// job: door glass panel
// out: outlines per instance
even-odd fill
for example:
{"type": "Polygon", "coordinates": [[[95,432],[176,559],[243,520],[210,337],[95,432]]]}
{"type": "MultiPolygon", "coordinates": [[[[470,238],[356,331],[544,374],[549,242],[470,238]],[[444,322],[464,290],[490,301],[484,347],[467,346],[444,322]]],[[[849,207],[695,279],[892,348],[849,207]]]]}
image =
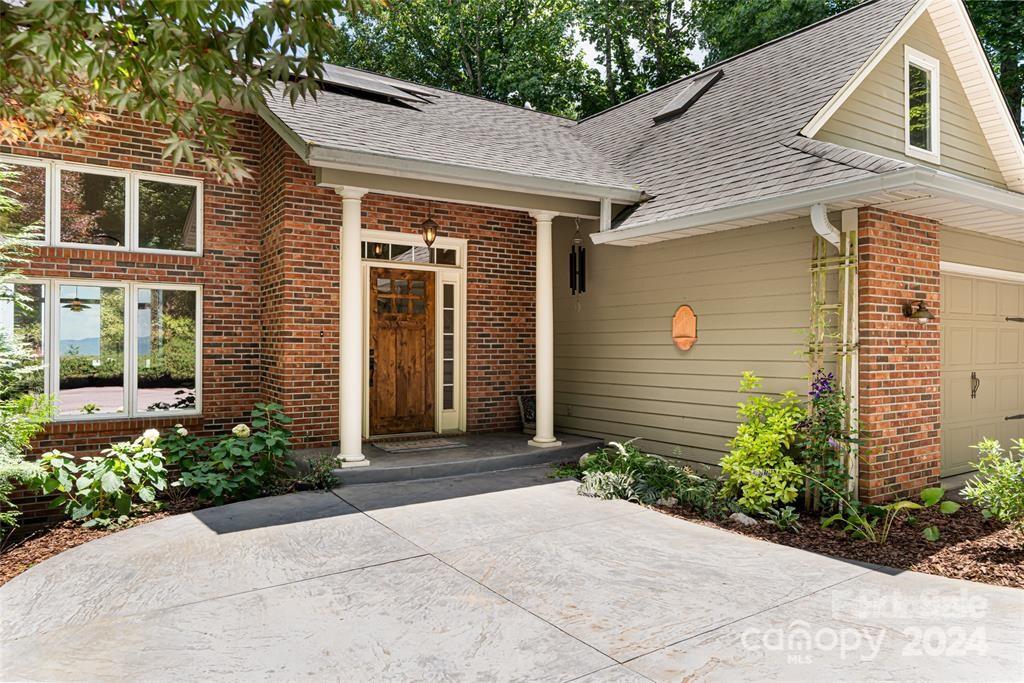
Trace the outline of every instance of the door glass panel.
{"type": "Polygon", "coordinates": [[[454,385],[445,385],[442,392],[443,398],[443,409],[450,410],[454,408],[454,385]]]}
{"type": "Polygon", "coordinates": [[[390,283],[391,285],[391,280],[387,278],[377,278],[377,291],[385,293],[389,293],[391,290],[390,283]]]}
{"type": "Polygon", "coordinates": [[[453,331],[454,327],[454,310],[447,309],[443,311],[443,328],[445,332],[453,331]]]}
{"type": "Polygon", "coordinates": [[[443,308],[454,308],[454,285],[450,284],[445,284],[443,287],[443,308]]]}
{"type": "Polygon", "coordinates": [[[408,294],[409,290],[409,282],[405,280],[394,280],[394,290],[396,294],[404,295],[408,294]]]}
{"type": "Polygon", "coordinates": [[[425,313],[425,303],[423,299],[414,299],[412,306],[412,312],[416,314],[421,314],[425,313]]]}
{"type": "Polygon", "coordinates": [[[165,290],[139,288],[138,293],[137,330],[137,365],[138,409],[144,411],[191,410],[196,408],[196,383],[197,317],[196,292],[183,290],[165,290]]]}
{"type": "Polygon", "coordinates": [[[124,312],[125,290],[120,287],[105,287],[70,285],[60,285],[59,389],[58,400],[60,415],[75,415],[105,413],[124,412],[124,382],[125,340],[124,312]]]}
{"type": "Polygon", "coordinates": [[[408,300],[404,298],[396,298],[394,301],[394,313],[406,313],[408,310],[408,300]]]}
{"type": "Polygon", "coordinates": [[[390,260],[402,262],[412,262],[412,256],[411,252],[413,247],[406,245],[391,244],[390,260]]]}
{"type": "Polygon", "coordinates": [[[434,263],[442,265],[457,265],[456,250],[452,249],[441,249],[439,248],[434,250],[434,263]]]}
{"type": "Polygon", "coordinates": [[[454,335],[449,334],[445,334],[443,338],[443,358],[448,359],[454,357],[454,335]]]}
{"type": "Polygon", "coordinates": [[[377,313],[391,313],[391,300],[387,298],[381,297],[377,297],[377,313]]]}

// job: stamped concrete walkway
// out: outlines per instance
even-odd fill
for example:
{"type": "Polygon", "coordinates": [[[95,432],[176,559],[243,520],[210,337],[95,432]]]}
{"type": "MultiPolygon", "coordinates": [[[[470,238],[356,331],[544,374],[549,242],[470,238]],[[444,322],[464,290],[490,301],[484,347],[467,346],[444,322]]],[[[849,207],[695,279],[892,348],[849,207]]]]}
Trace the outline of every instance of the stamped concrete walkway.
{"type": "Polygon", "coordinates": [[[304,493],[242,503],[161,520],[86,544],[45,562],[0,588],[0,680],[288,680],[397,681],[452,680],[505,681],[843,680],[1024,681],[1024,592],[909,573],[892,574],[688,523],[634,505],[578,497],[573,482],[550,481],[544,467],[448,479],[346,487],[330,493],[304,493]]]}

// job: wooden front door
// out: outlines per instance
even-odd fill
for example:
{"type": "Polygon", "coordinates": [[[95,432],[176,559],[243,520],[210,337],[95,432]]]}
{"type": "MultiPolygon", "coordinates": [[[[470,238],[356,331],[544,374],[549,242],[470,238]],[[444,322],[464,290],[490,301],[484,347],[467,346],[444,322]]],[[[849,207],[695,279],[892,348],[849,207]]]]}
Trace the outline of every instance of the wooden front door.
{"type": "Polygon", "coordinates": [[[435,427],[435,278],[434,272],[387,268],[370,268],[369,414],[371,435],[433,431],[435,427]]]}

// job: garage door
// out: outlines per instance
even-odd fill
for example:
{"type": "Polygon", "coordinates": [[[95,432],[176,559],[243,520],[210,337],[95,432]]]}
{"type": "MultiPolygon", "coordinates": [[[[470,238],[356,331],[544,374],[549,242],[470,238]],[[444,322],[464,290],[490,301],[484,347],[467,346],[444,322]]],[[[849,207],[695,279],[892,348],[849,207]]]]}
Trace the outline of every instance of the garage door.
{"type": "Polygon", "coordinates": [[[943,475],[951,475],[971,471],[970,462],[977,459],[977,452],[969,447],[984,438],[997,438],[1006,446],[1011,438],[1024,438],[1024,284],[997,281],[949,274],[942,276],[941,356],[942,368],[942,425],[943,475]]]}

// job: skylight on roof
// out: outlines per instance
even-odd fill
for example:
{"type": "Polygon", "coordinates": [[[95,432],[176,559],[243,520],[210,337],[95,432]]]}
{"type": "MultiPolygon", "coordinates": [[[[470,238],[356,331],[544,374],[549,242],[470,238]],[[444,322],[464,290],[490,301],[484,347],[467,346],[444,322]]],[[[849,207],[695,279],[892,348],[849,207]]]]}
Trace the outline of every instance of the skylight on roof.
{"type": "Polygon", "coordinates": [[[696,76],[688,82],[686,86],[673,98],[671,102],[659,111],[654,117],[654,122],[658,123],[669,118],[682,114],[705,92],[720,78],[724,75],[724,69],[717,69],[710,72],[696,76]]]}

